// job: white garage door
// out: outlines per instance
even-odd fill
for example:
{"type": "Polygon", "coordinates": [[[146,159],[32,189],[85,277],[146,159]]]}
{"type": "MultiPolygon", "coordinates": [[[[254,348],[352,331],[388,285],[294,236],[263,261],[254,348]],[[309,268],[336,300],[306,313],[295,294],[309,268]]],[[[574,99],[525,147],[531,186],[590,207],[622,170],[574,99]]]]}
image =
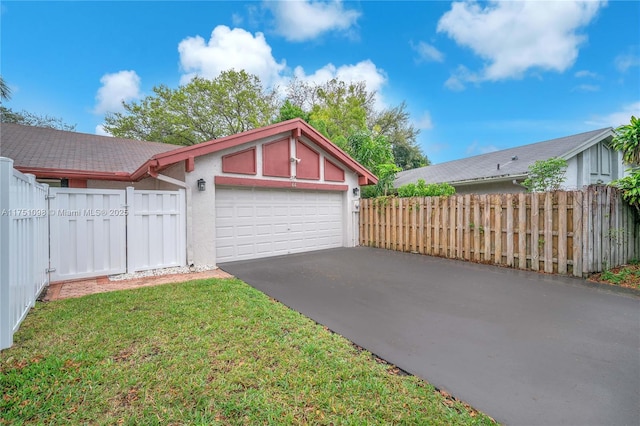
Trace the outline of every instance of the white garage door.
{"type": "Polygon", "coordinates": [[[337,192],[303,191],[245,188],[235,188],[216,187],[216,255],[218,263],[235,260],[243,260],[338,247],[343,247],[343,193],[337,192]]]}

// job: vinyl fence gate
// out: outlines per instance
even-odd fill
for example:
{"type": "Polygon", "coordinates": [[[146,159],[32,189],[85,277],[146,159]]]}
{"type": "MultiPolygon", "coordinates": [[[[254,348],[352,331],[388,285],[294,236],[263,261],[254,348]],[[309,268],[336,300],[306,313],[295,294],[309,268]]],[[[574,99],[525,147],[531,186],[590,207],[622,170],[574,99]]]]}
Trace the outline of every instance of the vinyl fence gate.
{"type": "Polygon", "coordinates": [[[62,188],[49,188],[50,247],[50,281],[77,279],[185,265],[186,255],[185,191],[181,189],[176,191],[161,191],[139,190],[130,187],[125,190],[62,188]]]}

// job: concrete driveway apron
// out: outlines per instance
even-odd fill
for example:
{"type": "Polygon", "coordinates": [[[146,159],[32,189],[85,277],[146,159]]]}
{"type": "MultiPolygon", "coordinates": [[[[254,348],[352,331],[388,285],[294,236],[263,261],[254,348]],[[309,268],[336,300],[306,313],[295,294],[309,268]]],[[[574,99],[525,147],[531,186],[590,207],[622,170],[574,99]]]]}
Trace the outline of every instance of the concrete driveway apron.
{"type": "Polygon", "coordinates": [[[589,286],[582,280],[370,248],[359,247],[327,250],[281,257],[222,264],[222,269],[392,363],[465,401],[503,423],[518,425],[640,425],[640,296],[598,286],[589,286]]]}

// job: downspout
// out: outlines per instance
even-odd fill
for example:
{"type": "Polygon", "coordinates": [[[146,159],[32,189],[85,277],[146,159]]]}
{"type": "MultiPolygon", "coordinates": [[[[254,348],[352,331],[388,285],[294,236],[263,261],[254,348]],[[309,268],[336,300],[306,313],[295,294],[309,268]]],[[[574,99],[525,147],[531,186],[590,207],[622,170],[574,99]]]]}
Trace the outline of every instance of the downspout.
{"type": "Polygon", "coordinates": [[[192,206],[191,199],[192,197],[191,188],[184,182],[168,176],[160,174],[154,174],[153,178],[184,188],[185,190],[186,215],[185,219],[186,227],[187,265],[190,267],[194,265],[193,258],[192,235],[192,222],[191,224],[192,206]]]}
{"type": "Polygon", "coordinates": [[[526,190],[528,190],[528,187],[525,186],[521,183],[516,180],[518,179],[513,179],[512,182],[513,185],[518,186],[525,189],[526,190]]]}

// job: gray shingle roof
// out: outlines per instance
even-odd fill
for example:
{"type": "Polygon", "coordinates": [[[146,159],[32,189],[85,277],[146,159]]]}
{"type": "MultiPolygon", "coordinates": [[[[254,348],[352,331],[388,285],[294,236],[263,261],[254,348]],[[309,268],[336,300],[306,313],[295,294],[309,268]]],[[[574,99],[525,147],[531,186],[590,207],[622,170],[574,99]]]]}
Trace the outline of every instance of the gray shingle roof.
{"type": "Polygon", "coordinates": [[[14,160],[14,167],[57,169],[103,172],[121,172],[132,173],[141,166],[154,155],[177,149],[176,145],[117,138],[72,132],[8,123],[0,123],[0,156],[7,157],[14,160]]]}
{"type": "Polygon", "coordinates": [[[424,167],[405,171],[398,173],[395,182],[396,187],[409,183],[415,183],[419,179],[423,179],[428,183],[456,182],[476,180],[487,180],[525,175],[528,171],[529,166],[538,160],[544,160],[554,157],[561,157],[568,160],[567,156],[583,146],[587,147],[611,134],[613,128],[605,128],[597,130],[531,144],[510,148],[503,150],[424,167]],[[501,168],[496,168],[499,163],[501,168]]]}

